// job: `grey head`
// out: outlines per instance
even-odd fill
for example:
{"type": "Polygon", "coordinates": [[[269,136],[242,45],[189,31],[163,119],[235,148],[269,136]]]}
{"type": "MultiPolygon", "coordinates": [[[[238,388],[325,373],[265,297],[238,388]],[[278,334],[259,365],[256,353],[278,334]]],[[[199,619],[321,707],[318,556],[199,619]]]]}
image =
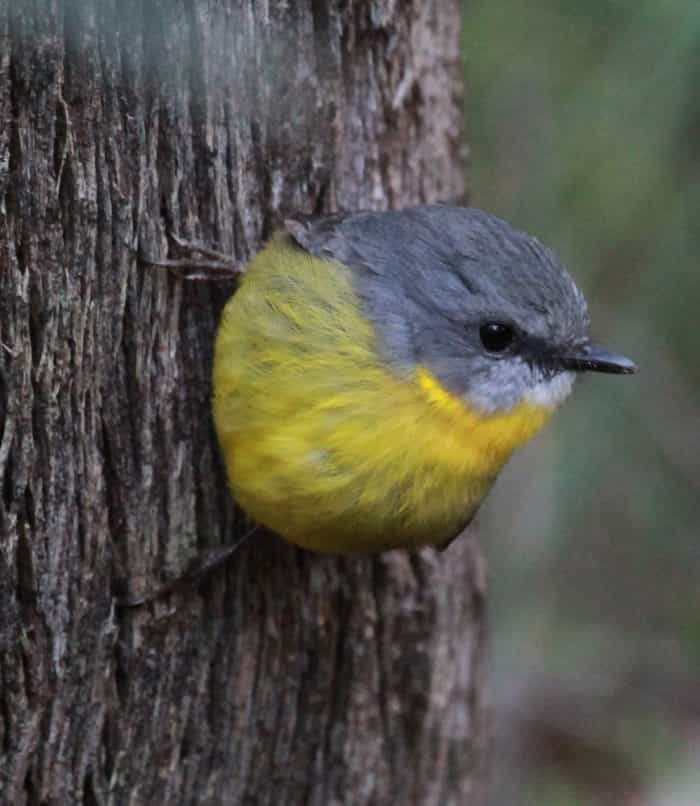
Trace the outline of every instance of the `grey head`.
{"type": "Polygon", "coordinates": [[[288,231],[300,247],[320,258],[336,261],[352,269],[354,284],[366,314],[375,326],[384,360],[398,373],[411,374],[419,365],[427,368],[450,393],[457,395],[484,414],[504,413],[525,400],[552,407],[566,398],[578,370],[629,374],[637,369],[631,361],[592,343],[586,301],[553,252],[534,238],[511,227],[507,222],[477,209],[435,204],[394,211],[368,212],[312,218],[299,217],[285,222],[288,231]]]}

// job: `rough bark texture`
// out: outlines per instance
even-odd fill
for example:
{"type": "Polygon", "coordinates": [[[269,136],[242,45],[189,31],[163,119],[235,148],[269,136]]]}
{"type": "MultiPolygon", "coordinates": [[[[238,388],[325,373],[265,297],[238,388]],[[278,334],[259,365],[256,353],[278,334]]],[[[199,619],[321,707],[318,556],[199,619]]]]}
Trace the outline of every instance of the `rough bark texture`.
{"type": "Polygon", "coordinates": [[[0,803],[5,804],[476,804],[482,757],[481,594],[478,554],[464,537],[446,552],[350,559],[312,556],[264,533],[241,549],[231,566],[203,586],[134,612],[114,609],[114,580],[125,575],[135,593],[180,573],[197,550],[231,542],[245,524],[229,498],[211,424],[209,370],[218,311],[233,288],[189,283],[139,262],[138,255],[166,257],[169,230],[247,259],[284,212],[394,206],[461,195],[458,0],[298,0],[80,0],[0,0],[0,803]]]}

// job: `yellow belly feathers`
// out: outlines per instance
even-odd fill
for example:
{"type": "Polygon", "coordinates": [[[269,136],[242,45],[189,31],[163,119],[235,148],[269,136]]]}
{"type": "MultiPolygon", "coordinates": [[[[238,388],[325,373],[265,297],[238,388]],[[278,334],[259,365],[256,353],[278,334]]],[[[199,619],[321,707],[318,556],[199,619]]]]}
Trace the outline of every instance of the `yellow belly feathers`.
{"type": "Polygon", "coordinates": [[[527,440],[542,426],[552,411],[524,403],[505,414],[483,417],[445,390],[424,366],[401,378],[385,365],[377,353],[374,330],[362,314],[347,268],[309,256],[279,235],[251,262],[236,293],[225,308],[216,343],[214,370],[214,410],[215,422],[234,496],[249,515],[291,541],[310,550],[348,553],[443,543],[456,535],[473,514],[512,451],[527,440]]]}

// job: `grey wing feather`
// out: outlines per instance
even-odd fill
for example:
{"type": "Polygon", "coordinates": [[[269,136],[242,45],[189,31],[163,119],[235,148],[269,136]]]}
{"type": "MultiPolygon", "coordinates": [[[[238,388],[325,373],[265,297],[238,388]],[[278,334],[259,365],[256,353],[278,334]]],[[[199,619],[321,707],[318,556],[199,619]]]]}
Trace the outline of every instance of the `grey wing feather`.
{"type": "Polygon", "coordinates": [[[356,219],[374,215],[370,212],[361,211],[350,213],[338,213],[320,217],[306,214],[297,214],[284,220],[284,226],[286,231],[300,247],[315,257],[334,260],[344,264],[368,269],[372,268],[357,247],[361,245],[356,238],[348,239],[348,231],[343,225],[356,219]]]}

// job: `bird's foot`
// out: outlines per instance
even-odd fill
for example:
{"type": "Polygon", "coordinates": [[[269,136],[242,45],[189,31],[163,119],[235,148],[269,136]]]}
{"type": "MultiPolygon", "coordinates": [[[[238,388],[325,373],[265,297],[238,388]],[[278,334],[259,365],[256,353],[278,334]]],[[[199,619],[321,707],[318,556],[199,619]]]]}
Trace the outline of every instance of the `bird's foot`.
{"type": "Polygon", "coordinates": [[[169,236],[178,249],[186,254],[181,258],[154,258],[140,253],[141,262],[150,266],[165,268],[177,272],[186,280],[222,280],[227,281],[237,277],[245,271],[245,265],[232,256],[210,248],[198,242],[184,239],[174,233],[168,232],[169,236]]]}
{"type": "Polygon", "coordinates": [[[185,573],[147,593],[139,596],[124,595],[116,597],[116,605],[120,608],[136,608],[163,598],[168,595],[199,583],[214,572],[225,565],[242,544],[256,531],[258,527],[254,527],[245,533],[231,545],[203,552],[196,556],[185,573]]]}

